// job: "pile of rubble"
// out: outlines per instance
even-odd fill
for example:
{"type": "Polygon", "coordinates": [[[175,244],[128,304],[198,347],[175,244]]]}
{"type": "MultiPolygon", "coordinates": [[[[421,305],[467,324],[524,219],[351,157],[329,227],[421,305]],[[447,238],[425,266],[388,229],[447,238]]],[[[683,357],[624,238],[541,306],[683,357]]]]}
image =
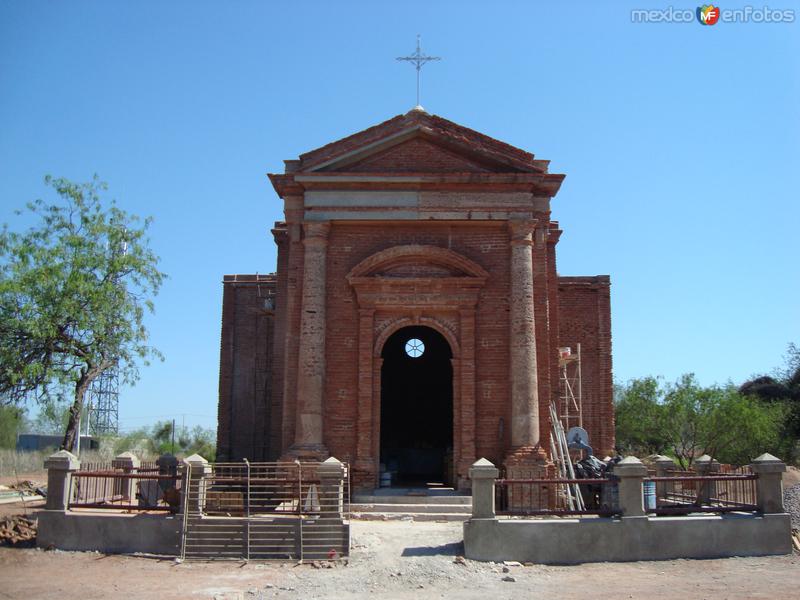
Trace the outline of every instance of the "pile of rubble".
{"type": "Polygon", "coordinates": [[[32,481],[28,480],[23,480],[16,483],[12,483],[9,485],[9,489],[14,490],[24,495],[44,495],[42,488],[32,481]]]}
{"type": "Polygon", "coordinates": [[[0,545],[19,546],[34,546],[37,533],[37,521],[21,515],[14,515],[0,518],[0,545]]]}
{"type": "Polygon", "coordinates": [[[41,486],[34,482],[29,480],[24,480],[9,484],[8,486],[0,485],[0,504],[13,503],[24,501],[40,500],[46,497],[46,486],[41,486]]]}
{"type": "Polygon", "coordinates": [[[790,515],[791,519],[792,528],[793,544],[796,551],[800,552],[800,484],[796,484],[784,490],[784,504],[786,512],[790,515]]]}
{"type": "Polygon", "coordinates": [[[800,484],[796,484],[790,487],[789,487],[784,490],[784,504],[786,512],[791,516],[792,528],[796,530],[800,530],[800,484]]]}

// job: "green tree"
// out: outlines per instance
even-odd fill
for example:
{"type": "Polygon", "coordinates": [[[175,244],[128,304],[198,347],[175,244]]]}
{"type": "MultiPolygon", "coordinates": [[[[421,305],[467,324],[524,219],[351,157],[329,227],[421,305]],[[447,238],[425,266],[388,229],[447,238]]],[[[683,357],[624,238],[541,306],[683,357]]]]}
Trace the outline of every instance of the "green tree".
{"type": "Polygon", "coordinates": [[[782,425],[780,454],[787,460],[793,461],[797,459],[800,454],[800,424],[800,349],[795,343],[789,343],[785,360],[785,368],[776,370],[773,375],[764,375],[758,376],[744,383],[739,389],[740,393],[750,397],[756,398],[767,404],[784,406],[785,418],[782,425]]]}
{"type": "Polygon", "coordinates": [[[69,414],[71,403],[69,399],[62,394],[52,394],[40,402],[38,412],[31,424],[31,432],[43,434],[63,434],[69,421],[69,414]]]}
{"type": "Polygon", "coordinates": [[[23,407],[13,406],[6,406],[0,405],[0,448],[7,449],[14,449],[16,445],[17,434],[22,433],[26,424],[25,411],[23,407]]]}
{"type": "Polygon", "coordinates": [[[60,200],[50,205],[38,199],[26,206],[36,224],[25,232],[12,232],[4,225],[0,238],[0,397],[16,403],[32,398],[42,402],[51,397],[51,390],[65,386],[72,390],[72,402],[62,447],[74,448],[78,418],[82,410],[85,393],[94,379],[107,369],[117,366],[124,380],[130,383],[138,378],[138,363],[161,355],[147,343],[148,333],[143,322],[145,312],[153,310],[152,297],[156,295],[165,276],[157,267],[158,258],[150,249],[146,233],[151,220],[142,221],[100,197],[107,187],[97,179],[81,184],[46,176],[45,183],[54,189],[60,200]]]}
{"type": "Polygon", "coordinates": [[[684,467],[689,467],[700,455],[707,454],[722,462],[737,464],[745,464],[765,451],[775,452],[779,444],[780,425],[784,417],[782,408],[766,406],[754,399],[740,394],[733,385],[701,387],[693,374],[683,376],[665,390],[661,425],[669,442],[669,450],[684,467]]]}
{"type": "Polygon", "coordinates": [[[150,454],[160,455],[169,453],[186,457],[196,453],[211,461],[215,460],[216,450],[215,430],[196,426],[191,429],[187,427],[176,427],[173,446],[173,423],[169,421],[162,421],[151,426],[138,429],[118,439],[114,447],[116,453],[131,450],[143,450],[150,454]]]}
{"type": "Polygon", "coordinates": [[[671,454],[685,468],[689,467],[697,457],[707,453],[722,462],[745,464],[763,452],[776,452],[780,445],[780,432],[785,413],[781,405],[769,405],[742,394],[732,385],[703,387],[699,385],[693,374],[681,376],[674,384],[663,385],[652,377],[633,380],[622,386],[618,386],[615,404],[615,414],[617,426],[617,447],[622,453],[643,454],[671,454]]]}
{"type": "Polygon", "coordinates": [[[626,385],[615,384],[615,415],[617,450],[622,454],[645,455],[663,453],[669,442],[661,426],[663,407],[661,403],[663,391],[658,379],[652,377],[630,380],[626,385]]]}

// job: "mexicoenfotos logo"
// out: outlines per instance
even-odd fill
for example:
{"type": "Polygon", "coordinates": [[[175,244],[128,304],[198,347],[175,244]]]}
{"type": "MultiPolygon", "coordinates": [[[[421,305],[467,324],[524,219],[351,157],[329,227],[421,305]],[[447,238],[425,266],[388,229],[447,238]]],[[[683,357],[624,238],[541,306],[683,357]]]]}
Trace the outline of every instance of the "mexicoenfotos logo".
{"type": "Polygon", "coordinates": [[[712,5],[704,5],[696,9],[696,16],[700,24],[710,26],[715,24],[718,22],[720,15],[720,9],[712,5]]]}
{"type": "Polygon", "coordinates": [[[658,9],[631,9],[631,22],[636,23],[678,23],[682,24],[696,22],[704,26],[712,26],[719,22],[737,24],[750,23],[763,24],[786,23],[794,23],[796,19],[795,9],[773,9],[768,6],[756,7],[750,5],[733,9],[728,8],[724,9],[712,4],[705,4],[698,7],[694,11],[688,8],[676,8],[672,6],[658,9]]]}

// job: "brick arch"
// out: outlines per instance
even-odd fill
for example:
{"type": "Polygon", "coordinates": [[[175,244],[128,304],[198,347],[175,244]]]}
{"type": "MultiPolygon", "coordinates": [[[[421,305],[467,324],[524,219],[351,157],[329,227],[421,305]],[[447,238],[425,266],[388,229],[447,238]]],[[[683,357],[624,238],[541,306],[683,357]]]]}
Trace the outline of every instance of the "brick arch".
{"type": "Polygon", "coordinates": [[[452,354],[452,359],[455,360],[460,357],[460,346],[454,333],[447,326],[437,319],[428,317],[417,318],[407,317],[401,317],[388,324],[380,333],[376,338],[373,349],[373,357],[380,358],[384,346],[389,337],[401,329],[410,326],[418,325],[429,327],[443,336],[450,346],[452,354]]]}
{"type": "Polygon", "coordinates": [[[355,279],[369,276],[377,271],[408,264],[430,264],[446,268],[455,272],[453,276],[464,276],[482,280],[486,280],[489,275],[487,271],[477,263],[466,257],[449,249],[430,245],[415,245],[407,245],[395,246],[378,252],[361,261],[348,273],[347,278],[352,284],[355,279]]]}

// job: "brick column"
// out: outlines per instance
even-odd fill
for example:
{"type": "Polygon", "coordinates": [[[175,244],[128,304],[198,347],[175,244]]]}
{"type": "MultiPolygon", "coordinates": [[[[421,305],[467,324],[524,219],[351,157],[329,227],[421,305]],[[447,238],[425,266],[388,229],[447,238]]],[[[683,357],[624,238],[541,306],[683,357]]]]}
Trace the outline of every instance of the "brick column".
{"type": "Polygon", "coordinates": [[[294,443],[290,453],[302,457],[318,459],[324,458],[327,452],[323,444],[323,402],[325,378],[326,276],[326,260],[328,236],[330,223],[304,223],[304,255],[300,334],[298,355],[297,407],[294,443]]]}
{"type": "MultiPolygon", "coordinates": [[[[712,476],[718,474],[720,470],[720,463],[707,454],[700,457],[694,461],[694,467],[698,476],[705,477],[712,476]]],[[[697,495],[698,499],[701,504],[710,504],[717,495],[716,485],[716,481],[711,480],[698,482],[698,488],[697,495]]]]}
{"type": "Polygon", "coordinates": [[[183,464],[186,471],[186,475],[184,481],[186,485],[183,493],[189,496],[188,501],[182,504],[190,515],[199,516],[203,511],[205,507],[207,487],[207,479],[211,474],[211,467],[206,459],[198,454],[193,454],[183,460],[183,464]]]}
{"type": "Polygon", "coordinates": [[[472,483],[472,519],[492,519],[496,518],[495,506],[495,479],[499,476],[499,471],[494,464],[482,457],[472,465],[469,472],[472,483]]]}
{"type": "Polygon", "coordinates": [[[539,423],[538,388],[536,342],[534,323],[533,288],[532,234],[536,224],[535,220],[509,221],[511,237],[511,283],[510,306],[510,365],[512,417],[511,422],[511,444],[513,448],[538,446],[540,440],[539,423]]]}
{"type": "Polygon", "coordinates": [[[286,222],[285,269],[285,294],[278,297],[278,305],[283,321],[283,338],[278,341],[283,344],[283,366],[282,391],[281,430],[279,449],[282,454],[294,443],[297,410],[296,401],[299,331],[303,257],[302,224],[304,209],[304,199],[302,195],[284,196],[284,210],[286,222]]]}
{"type": "Polygon", "coordinates": [[[358,400],[357,429],[358,435],[356,453],[356,462],[353,473],[354,485],[371,487],[376,474],[376,458],[372,450],[373,428],[373,388],[376,384],[373,380],[373,334],[374,308],[359,308],[358,364],[358,400]]]}
{"type": "MultiPolygon", "coordinates": [[[[656,477],[670,477],[675,467],[674,461],[667,456],[659,455],[655,462],[656,477]]],[[[666,482],[660,482],[656,484],[656,499],[666,499],[668,492],[674,487],[666,482]]]]}
{"type": "Polygon", "coordinates": [[[343,485],[345,472],[344,466],[339,460],[334,457],[330,457],[319,465],[317,471],[320,481],[320,492],[319,496],[320,512],[325,514],[324,516],[330,518],[342,518],[343,506],[344,489],[343,485]]]}
{"type": "MultiPolygon", "coordinates": [[[[140,459],[134,454],[130,452],[123,452],[115,457],[112,461],[112,468],[116,470],[121,470],[124,475],[131,475],[138,472],[140,465],[140,459]]],[[[128,503],[132,502],[136,495],[136,480],[132,478],[115,479],[114,484],[114,491],[115,495],[119,495],[128,503]]]]}
{"type": "Polygon", "coordinates": [[[456,420],[457,430],[454,436],[454,458],[458,456],[458,461],[454,466],[454,485],[461,489],[466,489],[468,485],[467,479],[470,467],[476,458],[476,415],[475,382],[476,373],[475,364],[475,333],[476,327],[474,307],[460,310],[461,340],[461,356],[452,360],[454,381],[453,392],[454,401],[459,403],[459,413],[456,420]]]}
{"type": "Polygon", "coordinates": [[[65,450],[61,450],[48,457],[44,462],[44,467],[48,472],[48,482],[46,504],[46,510],[65,511],[69,508],[72,473],[78,470],[80,466],[80,462],[77,457],[65,450]]]}
{"type": "Polygon", "coordinates": [[[619,505],[622,516],[625,518],[646,516],[644,505],[643,490],[643,480],[647,475],[647,468],[637,457],[628,456],[614,466],[613,473],[619,480],[618,486],[619,494],[619,505]]]}
{"type": "Polygon", "coordinates": [[[757,503],[760,511],[765,514],[776,513],[784,513],[785,509],[783,501],[782,474],[786,469],[786,464],[768,452],[755,459],[751,465],[752,472],[757,475],[756,486],[757,503]]]}

